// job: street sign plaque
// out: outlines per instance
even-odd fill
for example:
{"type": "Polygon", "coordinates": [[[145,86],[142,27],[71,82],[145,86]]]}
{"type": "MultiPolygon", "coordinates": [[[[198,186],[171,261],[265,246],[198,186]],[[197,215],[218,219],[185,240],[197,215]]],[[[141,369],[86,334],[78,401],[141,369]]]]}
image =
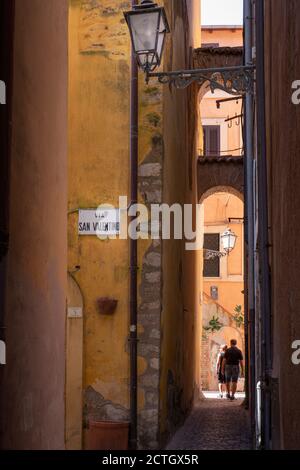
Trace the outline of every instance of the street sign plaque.
{"type": "Polygon", "coordinates": [[[93,210],[94,209],[84,210],[79,210],[78,231],[79,235],[90,235],[102,237],[109,236],[117,236],[120,232],[120,220],[119,209],[111,208],[100,208],[93,210]]]}

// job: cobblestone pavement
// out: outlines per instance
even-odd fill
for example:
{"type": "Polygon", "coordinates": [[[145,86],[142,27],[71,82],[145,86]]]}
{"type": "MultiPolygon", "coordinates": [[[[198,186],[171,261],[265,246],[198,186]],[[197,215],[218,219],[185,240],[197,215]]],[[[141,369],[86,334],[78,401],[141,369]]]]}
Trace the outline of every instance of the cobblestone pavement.
{"type": "Polygon", "coordinates": [[[178,430],[167,447],[168,450],[246,450],[251,449],[251,440],[247,413],[242,406],[242,399],[238,399],[233,402],[225,399],[205,399],[198,404],[187,419],[183,427],[178,430]]]}

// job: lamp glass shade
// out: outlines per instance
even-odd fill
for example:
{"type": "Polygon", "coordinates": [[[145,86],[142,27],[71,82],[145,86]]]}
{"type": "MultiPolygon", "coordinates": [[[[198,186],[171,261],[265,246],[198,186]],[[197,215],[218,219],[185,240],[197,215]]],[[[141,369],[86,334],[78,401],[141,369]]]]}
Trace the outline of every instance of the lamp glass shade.
{"type": "Polygon", "coordinates": [[[229,252],[233,250],[234,249],[237,237],[234,232],[233,232],[229,229],[228,228],[221,236],[222,244],[225,251],[229,252]]]}
{"type": "Polygon", "coordinates": [[[160,64],[162,56],[164,45],[166,33],[168,27],[169,26],[165,24],[164,15],[161,15],[160,20],[160,24],[158,37],[157,50],[157,54],[159,62],[159,64],[160,64]]]}
{"type": "Polygon", "coordinates": [[[160,65],[163,52],[165,36],[168,31],[169,33],[169,28],[164,9],[155,5],[151,8],[148,7],[143,9],[142,6],[135,10],[124,13],[128,26],[130,31],[133,49],[140,67],[146,71],[152,71],[160,65]]]}
{"type": "Polygon", "coordinates": [[[130,15],[130,25],[132,33],[132,37],[134,49],[137,54],[150,51],[155,51],[156,49],[158,29],[159,19],[159,11],[150,11],[145,13],[139,12],[138,14],[130,15]]]}

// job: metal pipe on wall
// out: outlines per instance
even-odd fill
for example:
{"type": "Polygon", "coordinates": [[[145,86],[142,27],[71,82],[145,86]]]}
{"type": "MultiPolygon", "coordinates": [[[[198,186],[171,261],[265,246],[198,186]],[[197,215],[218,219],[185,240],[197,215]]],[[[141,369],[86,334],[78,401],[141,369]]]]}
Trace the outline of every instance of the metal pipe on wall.
{"type": "MultiPolygon", "coordinates": [[[[138,268],[137,251],[137,240],[133,240],[130,236],[130,325],[129,332],[130,354],[130,449],[137,449],[137,344],[138,340],[137,335],[137,272],[138,268]]],[[[138,195],[138,65],[132,48],[131,56],[130,115],[130,186],[131,198],[130,207],[137,203],[138,195]]],[[[132,0],[132,8],[138,4],[138,0],[132,0]]]]}
{"type": "Polygon", "coordinates": [[[264,48],[264,1],[262,0],[256,2],[256,36],[257,52],[256,56],[257,68],[256,78],[257,82],[257,165],[258,191],[258,237],[259,253],[260,275],[260,297],[262,349],[261,366],[261,373],[263,382],[262,391],[263,402],[262,431],[263,429],[262,442],[263,448],[267,450],[271,448],[271,386],[270,382],[272,363],[271,338],[271,313],[270,280],[269,253],[268,220],[268,197],[266,147],[266,126],[265,103],[265,71],[264,48]]]}
{"type": "MultiPolygon", "coordinates": [[[[247,92],[245,99],[245,195],[245,238],[247,253],[247,272],[246,276],[247,282],[247,289],[246,287],[247,297],[246,302],[248,314],[246,324],[249,325],[249,336],[250,356],[249,360],[250,382],[250,402],[252,422],[253,428],[255,421],[255,404],[256,388],[255,365],[255,306],[254,283],[254,181],[253,176],[254,154],[253,142],[254,130],[254,114],[253,95],[247,92]]],[[[252,38],[253,19],[252,10],[252,0],[244,0],[244,65],[253,65],[252,52],[252,47],[253,43],[252,38]]]]}

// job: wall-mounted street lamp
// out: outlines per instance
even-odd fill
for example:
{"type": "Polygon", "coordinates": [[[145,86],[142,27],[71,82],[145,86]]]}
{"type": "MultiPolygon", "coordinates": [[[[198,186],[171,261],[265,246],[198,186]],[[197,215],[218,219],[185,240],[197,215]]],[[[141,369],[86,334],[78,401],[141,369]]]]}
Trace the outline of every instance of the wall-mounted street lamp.
{"type": "Polygon", "coordinates": [[[145,73],[145,77],[147,84],[151,78],[157,78],[160,83],[167,84],[172,84],[178,88],[185,88],[195,82],[201,85],[208,81],[212,92],[216,89],[220,89],[230,94],[239,96],[253,91],[254,83],[254,66],[244,66],[202,69],[183,70],[167,72],[154,72],[161,63],[162,56],[164,48],[166,35],[170,30],[165,10],[164,8],[159,6],[151,0],[142,0],[140,4],[134,5],[132,10],[124,13],[125,18],[130,32],[133,50],[137,60],[139,67],[145,73]]]}
{"type": "Polygon", "coordinates": [[[236,242],[237,238],[237,235],[229,229],[227,229],[221,236],[221,242],[226,253],[227,254],[229,254],[235,247],[236,242]]]}
{"type": "Polygon", "coordinates": [[[124,15],[130,31],[131,39],[134,53],[136,57],[139,67],[147,74],[154,71],[161,63],[166,34],[170,32],[170,31],[164,7],[159,7],[150,0],[143,0],[140,5],[135,5],[132,11],[124,13],[124,15]]]}
{"type": "Polygon", "coordinates": [[[231,251],[235,248],[236,241],[237,239],[237,235],[229,229],[228,229],[222,234],[221,235],[221,241],[223,248],[224,251],[218,251],[206,249],[204,249],[204,257],[206,260],[224,257],[224,256],[228,256],[231,251]]]}

